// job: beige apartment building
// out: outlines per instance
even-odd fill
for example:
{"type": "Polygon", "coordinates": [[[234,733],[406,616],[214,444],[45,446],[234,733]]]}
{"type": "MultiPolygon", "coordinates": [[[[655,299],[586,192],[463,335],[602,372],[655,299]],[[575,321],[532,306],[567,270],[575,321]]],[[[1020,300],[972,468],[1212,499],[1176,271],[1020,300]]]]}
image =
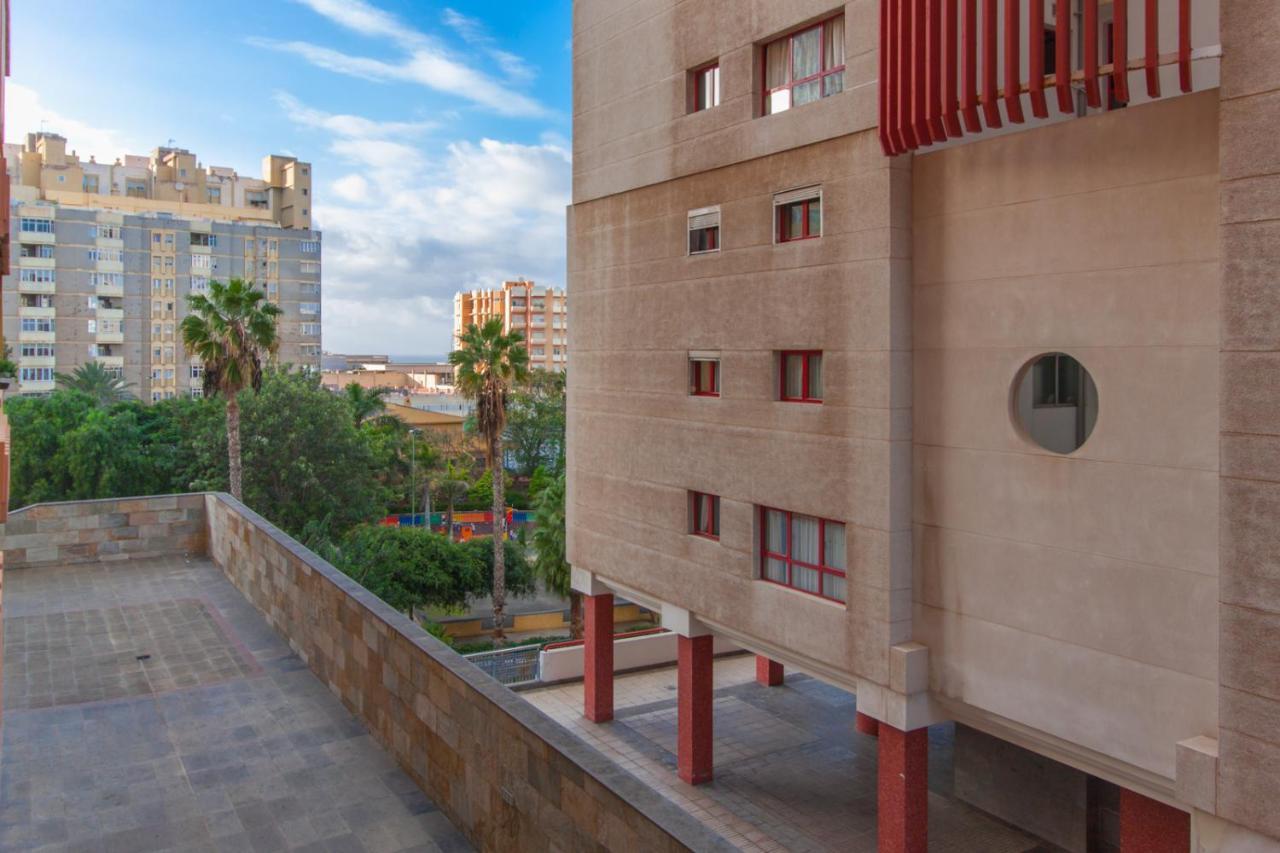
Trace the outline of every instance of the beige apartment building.
{"type": "Polygon", "coordinates": [[[506,281],[500,289],[477,290],[458,292],[454,299],[453,347],[458,347],[460,335],[470,325],[480,325],[494,317],[503,318],[504,332],[519,331],[526,341],[531,367],[560,371],[566,368],[568,351],[567,304],[564,289],[537,286],[533,281],[520,280],[506,281]]]}
{"type": "Polygon", "coordinates": [[[926,850],[928,726],[956,723],[956,775],[966,772],[968,801],[1069,850],[1084,850],[1099,791],[1120,802],[1116,844],[1122,851],[1280,850],[1280,252],[1280,69],[1274,48],[1280,5],[1266,0],[1000,0],[687,0],[577,0],[574,10],[574,185],[568,237],[575,368],[569,379],[568,543],[575,588],[587,595],[586,717],[612,719],[611,596],[653,607],[679,636],[678,776],[692,785],[713,781],[712,637],[723,636],[756,653],[767,683],[786,666],[857,693],[860,731],[878,733],[879,849],[926,850]]]}
{"type": "Polygon", "coordinates": [[[18,393],[46,393],[55,389],[56,376],[94,359],[119,375],[140,398],[152,401],[201,393],[203,367],[184,353],[179,328],[190,294],[207,292],[209,281],[239,277],[256,282],[281,310],[279,361],[318,369],[320,360],[321,234],[311,229],[311,177],[309,164],[274,155],[263,159],[263,179],[242,178],[230,169],[202,166],[190,151],[159,147],[148,157],[129,156],[110,165],[81,160],[56,133],[29,134],[25,146],[5,145],[11,218],[11,267],[3,286],[4,338],[19,366],[18,393]]]}

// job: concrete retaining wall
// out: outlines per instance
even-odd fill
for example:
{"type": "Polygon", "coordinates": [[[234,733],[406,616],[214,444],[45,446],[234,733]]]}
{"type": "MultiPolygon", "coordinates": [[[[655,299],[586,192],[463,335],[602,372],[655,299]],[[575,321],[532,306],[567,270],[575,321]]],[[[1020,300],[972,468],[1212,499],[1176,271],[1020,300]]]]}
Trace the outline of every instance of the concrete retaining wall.
{"type": "Polygon", "coordinates": [[[33,566],[105,561],[185,553],[203,553],[205,549],[205,502],[203,494],[190,494],[38,504],[9,513],[7,521],[0,526],[0,543],[6,570],[33,566]]]}
{"type": "Polygon", "coordinates": [[[497,683],[403,616],[232,498],[221,494],[205,496],[210,556],[318,676],[369,729],[479,850],[730,850],[729,844],[497,683]]]}

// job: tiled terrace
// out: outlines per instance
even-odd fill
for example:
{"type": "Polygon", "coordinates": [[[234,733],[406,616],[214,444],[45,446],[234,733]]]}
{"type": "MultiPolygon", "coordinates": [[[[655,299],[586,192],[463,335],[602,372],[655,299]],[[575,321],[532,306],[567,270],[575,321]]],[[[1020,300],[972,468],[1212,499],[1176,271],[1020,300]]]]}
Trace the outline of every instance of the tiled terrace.
{"type": "Polygon", "coordinates": [[[3,748],[0,754],[0,850],[162,851],[448,851],[472,849],[466,840],[267,624],[261,615],[206,558],[167,557],[137,561],[19,569],[5,572],[3,748]]]}
{"type": "MultiPolygon", "coordinates": [[[[874,738],[854,732],[855,696],[807,676],[788,673],[784,686],[766,687],[756,684],[754,657],[747,655],[717,659],[714,674],[714,781],[692,788],[676,777],[676,669],[671,667],[615,678],[615,721],[604,724],[590,723],[583,715],[581,682],[524,692],[523,697],[744,851],[876,851],[877,746],[874,738]]],[[[935,853],[1044,853],[1053,847],[955,799],[952,793],[952,726],[944,725],[930,729],[929,849],[935,853]]]]}

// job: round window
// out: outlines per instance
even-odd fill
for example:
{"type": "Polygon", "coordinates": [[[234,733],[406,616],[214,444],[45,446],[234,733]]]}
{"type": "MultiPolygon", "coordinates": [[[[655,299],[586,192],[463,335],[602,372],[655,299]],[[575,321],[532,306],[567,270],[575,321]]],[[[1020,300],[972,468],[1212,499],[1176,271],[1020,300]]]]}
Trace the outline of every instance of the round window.
{"type": "Polygon", "coordinates": [[[1014,389],[1014,415],[1025,434],[1038,445],[1055,453],[1066,454],[1078,449],[1089,437],[1097,420],[1098,404],[1097,389],[1089,373],[1075,358],[1063,353],[1049,353],[1037,357],[1027,364],[1019,374],[1014,389]]]}

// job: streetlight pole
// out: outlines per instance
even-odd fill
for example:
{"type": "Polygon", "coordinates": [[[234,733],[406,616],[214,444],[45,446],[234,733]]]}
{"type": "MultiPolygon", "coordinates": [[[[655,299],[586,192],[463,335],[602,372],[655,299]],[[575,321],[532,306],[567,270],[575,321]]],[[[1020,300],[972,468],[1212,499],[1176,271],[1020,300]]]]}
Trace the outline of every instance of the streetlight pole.
{"type": "Polygon", "coordinates": [[[411,447],[411,526],[416,526],[416,439],[417,429],[410,429],[411,447]]]}

